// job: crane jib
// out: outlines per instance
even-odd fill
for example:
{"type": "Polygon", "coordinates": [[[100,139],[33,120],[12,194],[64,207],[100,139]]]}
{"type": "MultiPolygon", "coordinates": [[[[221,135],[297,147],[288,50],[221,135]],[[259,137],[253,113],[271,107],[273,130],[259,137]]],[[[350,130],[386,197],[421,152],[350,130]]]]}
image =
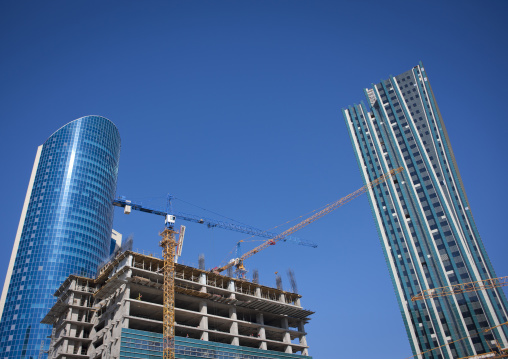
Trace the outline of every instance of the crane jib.
{"type": "MultiPolygon", "coordinates": [[[[265,238],[272,238],[276,237],[281,240],[295,242],[296,244],[316,248],[318,245],[310,241],[305,240],[286,234],[280,234],[267,231],[245,225],[234,224],[197,216],[190,214],[178,212],[170,214],[181,220],[207,225],[208,228],[220,228],[265,238]]],[[[113,200],[113,206],[124,207],[131,207],[128,209],[158,215],[166,217],[169,213],[165,211],[149,208],[141,204],[132,202],[122,198],[117,198],[113,200]]]]}
{"type": "MultiPolygon", "coordinates": [[[[322,210],[299,223],[285,231],[281,234],[276,236],[255,248],[247,252],[240,257],[235,264],[236,266],[243,265],[243,261],[248,258],[280,240],[282,236],[286,236],[299,230],[328,214],[361,195],[370,189],[384,182],[388,179],[403,171],[404,167],[399,167],[398,169],[393,169],[387,173],[367,184],[356,191],[328,205],[322,210]]],[[[214,272],[218,273],[232,266],[232,262],[222,267],[214,269],[214,272]]]]}

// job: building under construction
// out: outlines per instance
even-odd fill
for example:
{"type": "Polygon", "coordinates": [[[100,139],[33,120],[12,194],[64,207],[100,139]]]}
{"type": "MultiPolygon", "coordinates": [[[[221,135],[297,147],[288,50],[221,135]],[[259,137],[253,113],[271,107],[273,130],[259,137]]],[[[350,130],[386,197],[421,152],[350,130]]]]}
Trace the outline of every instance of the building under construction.
{"type": "MultiPolygon", "coordinates": [[[[308,357],[308,348],[304,326],[314,312],[301,308],[301,295],[222,275],[176,263],[175,282],[175,353],[177,358],[244,358],[255,359],[308,357]]],[[[41,323],[53,325],[51,341],[48,358],[162,358],[163,326],[163,260],[126,250],[99,270],[96,279],[70,275],[55,293],[57,301],[41,323]]]]}

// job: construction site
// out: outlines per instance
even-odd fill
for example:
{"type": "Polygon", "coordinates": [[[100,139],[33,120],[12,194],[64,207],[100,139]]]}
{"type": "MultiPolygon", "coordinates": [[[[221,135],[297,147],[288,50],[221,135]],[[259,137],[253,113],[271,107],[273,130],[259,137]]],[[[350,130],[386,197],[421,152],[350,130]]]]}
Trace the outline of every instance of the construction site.
{"type": "MultiPolygon", "coordinates": [[[[257,359],[310,357],[306,327],[315,311],[302,307],[302,297],[297,291],[293,277],[292,291],[283,291],[280,276],[276,276],[277,288],[261,285],[257,273],[249,280],[246,275],[245,261],[276,244],[291,241],[299,245],[317,247],[315,243],[296,238],[293,234],[365,193],[371,197],[387,195],[390,191],[403,198],[400,185],[406,185],[405,168],[397,164],[356,191],[309,213],[305,219],[279,234],[236,223],[230,223],[172,211],[172,196],[168,195],[166,209],[154,209],[121,197],[113,199],[112,205],[123,209],[125,214],[137,211],[162,217],[165,225],[160,233],[161,257],[136,253],[129,246],[116,248],[107,262],[100,266],[94,278],[72,274],[55,291],[56,302],[40,323],[52,326],[48,358],[84,358],[96,359],[131,358],[141,359],[160,358],[166,359],[215,358],[257,359]],[[264,238],[261,244],[241,255],[236,254],[222,265],[206,269],[203,254],[198,267],[180,264],[186,229],[179,221],[191,222],[211,228],[220,228],[264,238]]],[[[394,265],[406,261],[409,269],[394,273],[394,283],[414,287],[404,293],[400,290],[404,310],[420,349],[411,358],[435,358],[486,359],[508,358],[505,330],[508,323],[503,313],[493,319],[487,317],[480,301],[485,300],[485,306],[503,310],[501,303],[496,304],[503,294],[496,289],[508,285],[508,277],[485,276],[469,276],[467,271],[448,265],[446,269],[444,286],[422,286],[417,278],[414,262],[402,238],[400,243],[387,246],[386,258],[394,265]],[[459,324],[458,320],[447,318],[441,306],[454,306],[462,312],[452,311],[466,330],[452,332],[459,324]],[[440,327],[444,337],[436,335],[436,326],[440,327]],[[457,281],[455,269],[463,280],[457,281]]],[[[426,254],[421,244],[415,244],[424,275],[432,258],[447,263],[451,256],[460,257],[460,251],[446,253],[441,240],[437,248],[442,252],[439,257],[426,254]]],[[[401,223],[412,227],[412,215],[404,212],[399,223],[395,209],[388,215],[386,202],[380,201],[385,220],[391,221],[388,228],[395,236],[395,227],[401,223]]],[[[361,123],[365,117],[361,108],[354,114],[361,123]]],[[[414,189],[421,187],[422,180],[417,179],[414,189]]],[[[437,202],[432,205],[437,208],[442,205],[437,202]]],[[[437,233],[439,229],[433,228],[431,234],[437,233]]],[[[441,220],[448,218],[440,212],[441,220]]],[[[452,248],[456,242],[447,242],[452,248]]],[[[370,114],[371,122],[376,117],[370,114]]],[[[113,238],[120,234],[113,232],[113,238]]]]}
{"type": "MultiPolygon", "coordinates": [[[[170,197],[166,211],[151,209],[123,198],[114,199],[114,205],[122,208],[127,215],[133,210],[163,216],[166,225],[161,233],[162,258],[133,252],[130,246],[119,248],[106,263],[99,268],[95,279],[71,274],[54,293],[56,302],[41,323],[53,326],[48,358],[89,358],[93,359],[132,358],[146,359],[153,358],[221,358],[254,359],[310,357],[305,326],[315,312],[302,306],[302,296],[298,294],[294,282],[291,291],[283,291],[279,275],[276,288],[260,285],[256,271],[251,281],[246,278],[245,260],[278,242],[291,240],[303,245],[314,246],[312,242],[303,241],[290,235],[361,195],[388,181],[397,181],[395,176],[405,170],[400,167],[389,172],[339,200],[327,205],[299,223],[279,234],[263,231],[249,227],[214,221],[171,211],[170,197]],[[260,245],[224,265],[206,270],[204,255],[200,256],[198,268],[177,263],[182,251],[186,226],[181,225],[179,231],[174,230],[177,219],[269,238],[260,245]]],[[[508,285],[508,276],[452,286],[425,290],[410,298],[413,305],[419,305],[420,301],[438,299],[453,295],[464,295],[508,285]]],[[[466,358],[476,359],[508,357],[508,352],[491,333],[508,324],[505,322],[484,330],[483,336],[488,340],[489,352],[466,358]]],[[[471,336],[467,335],[409,358],[433,358],[441,348],[470,340],[471,336]]]]}
{"type": "Polygon", "coordinates": [[[2,229],[0,315],[0,359],[368,359],[508,359],[508,241],[505,211],[508,195],[498,180],[508,177],[506,136],[508,123],[503,99],[507,97],[504,36],[508,31],[508,1],[230,1],[59,1],[55,2],[3,1],[3,96],[2,229]]]}
{"type": "Polygon", "coordinates": [[[245,276],[244,260],[281,241],[294,240],[306,245],[313,245],[290,236],[295,232],[319,219],[403,171],[403,168],[397,168],[350,194],[326,206],[281,234],[276,234],[247,227],[215,222],[187,215],[172,214],[169,197],[167,211],[154,210],[121,198],[114,201],[114,206],[122,207],[127,215],[133,210],[164,216],[165,227],[161,234],[162,259],[137,253],[130,250],[118,251],[111,260],[99,269],[95,279],[70,275],[55,293],[56,303],[41,322],[53,326],[48,358],[165,358],[286,358],[309,357],[309,348],[306,337],[305,327],[314,311],[302,308],[300,294],[258,284],[256,274],[251,282],[245,276]],[[186,226],[181,226],[178,233],[174,228],[177,217],[187,221],[268,237],[263,243],[223,266],[205,270],[204,257],[200,258],[199,269],[177,263],[182,251],[186,226]]]}
{"type": "MultiPolygon", "coordinates": [[[[176,357],[227,358],[295,358],[308,355],[305,327],[314,311],[302,308],[301,295],[183,265],[176,263],[174,282],[175,299],[174,316],[174,352],[176,357]]],[[[163,313],[164,309],[163,276],[164,260],[126,250],[118,255],[101,269],[96,278],[87,278],[71,275],[56,292],[57,302],[42,322],[53,325],[53,331],[48,358],[150,358],[161,357],[163,346],[163,313]]]]}

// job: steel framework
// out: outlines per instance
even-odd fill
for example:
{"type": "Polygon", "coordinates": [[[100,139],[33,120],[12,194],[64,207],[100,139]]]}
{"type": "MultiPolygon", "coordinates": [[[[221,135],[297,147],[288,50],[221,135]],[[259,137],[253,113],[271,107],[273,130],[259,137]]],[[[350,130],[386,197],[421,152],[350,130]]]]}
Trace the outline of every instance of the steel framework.
{"type": "Polygon", "coordinates": [[[451,295],[478,291],[486,289],[491,289],[508,285],[508,276],[503,277],[494,278],[478,281],[459,284],[454,285],[450,286],[428,289],[423,291],[411,298],[413,302],[424,299],[428,299],[433,298],[451,295]]]}
{"type": "Polygon", "coordinates": [[[284,241],[289,241],[297,243],[298,245],[309,246],[314,248],[318,247],[315,243],[295,237],[289,236],[285,236],[272,232],[244,225],[230,223],[180,212],[174,212],[167,210],[152,209],[141,204],[132,202],[122,197],[120,198],[115,198],[112,202],[114,206],[126,208],[133,210],[159,215],[165,217],[170,214],[179,219],[200,224],[205,224],[208,228],[212,228],[216,227],[234,231],[266,238],[272,238],[278,235],[284,241]]]}
{"type": "MultiPolygon", "coordinates": [[[[488,353],[484,353],[466,357],[458,358],[461,359],[493,359],[508,358],[508,348],[500,348],[496,340],[496,348],[493,348],[489,343],[490,350],[492,350],[488,353]]],[[[437,349],[442,348],[446,346],[449,346],[454,343],[455,343],[471,337],[468,335],[459,339],[447,343],[423,352],[417,354],[405,359],[410,359],[421,356],[425,354],[429,353],[437,349]]],[[[484,333],[487,333],[492,330],[508,324],[508,322],[506,322],[483,330],[484,333]]]]}
{"type": "Polygon", "coordinates": [[[163,359],[175,359],[175,326],[174,322],[175,310],[175,293],[174,288],[175,266],[175,249],[177,244],[175,238],[176,233],[171,227],[167,227],[159,234],[163,237],[159,244],[163,250],[164,267],[163,272],[164,279],[163,288],[163,359]]]}
{"type": "Polygon", "coordinates": [[[183,225],[180,233],[180,237],[178,243],[175,239],[175,234],[179,234],[174,229],[175,218],[207,225],[209,228],[216,227],[269,238],[276,236],[284,241],[289,240],[305,246],[318,247],[314,243],[290,236],[280,235],[244,225],[239,225],[203,218],[188,214],[178,213],[175,214],[171,209],[171,196],[168,196],[168,202],[166,211],[148,208],[140,204],[134,203],[124,198],[118,198],[113,201],[113,205],[124,208],[124,213],[128,214],[133,210],[164,216],[166,220],[165,224],[165,228],[159,235],[163,238],[159,243],[163,251],[164,266],[163,271],[164,278],[163,291],[163,359],[175,359],[175,291],[174,287],[175,267],[175,255],[180,255],[185,227],[183,225]]]}
{"type": "Polygon", "coordinates": [[[283,238],[301,229],[317,220],[335,210],[366,192],[370,189],[384,182],[388,179],[403,171],[403,166],[388,172],[354,192],[330,204],[320,211],[285,231],[242,255],[241,257],[231,261],[227,264],[221,267],[215,267],[212,272],[219,273],[235,265],[239,271],[245,271],[243,261],[271,245],[274,245],[283,238]]]}

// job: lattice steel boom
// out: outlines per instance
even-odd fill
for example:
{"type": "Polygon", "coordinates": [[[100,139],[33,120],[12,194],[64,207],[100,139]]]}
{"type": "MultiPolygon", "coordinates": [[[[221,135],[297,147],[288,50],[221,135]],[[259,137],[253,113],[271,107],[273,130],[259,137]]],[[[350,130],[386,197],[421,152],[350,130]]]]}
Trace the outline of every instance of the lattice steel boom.
{"type": "Polygon", "coordinates": [[[463,293],[472,292],[506,286],[508,285],[508,276],[503,277],[494,278],[478,281],[459,284],[449,286],[430,289],[425,290],[421,292],[415,296],[411,299],[413,302],[418,300],[427,299],[463,293]]]}
{"type": "Polygon", "coordinates": [[[388,179],[403,171],[404,167],[400,167],[392,170],[345,197],[342,198],[324,208],[324,209],[285,231],[242,255],[241,257],[231,261],[227,264],[221,267],[217,267],[213,269],[214,272],[219,273],[233,266],[237,266],[237,268],[243,269],[243,261],[271,245],[274,245],[283,238],[301,229],[333,211],[345,204],[356,198],[370,189],[384,182],[388,179]]]}

